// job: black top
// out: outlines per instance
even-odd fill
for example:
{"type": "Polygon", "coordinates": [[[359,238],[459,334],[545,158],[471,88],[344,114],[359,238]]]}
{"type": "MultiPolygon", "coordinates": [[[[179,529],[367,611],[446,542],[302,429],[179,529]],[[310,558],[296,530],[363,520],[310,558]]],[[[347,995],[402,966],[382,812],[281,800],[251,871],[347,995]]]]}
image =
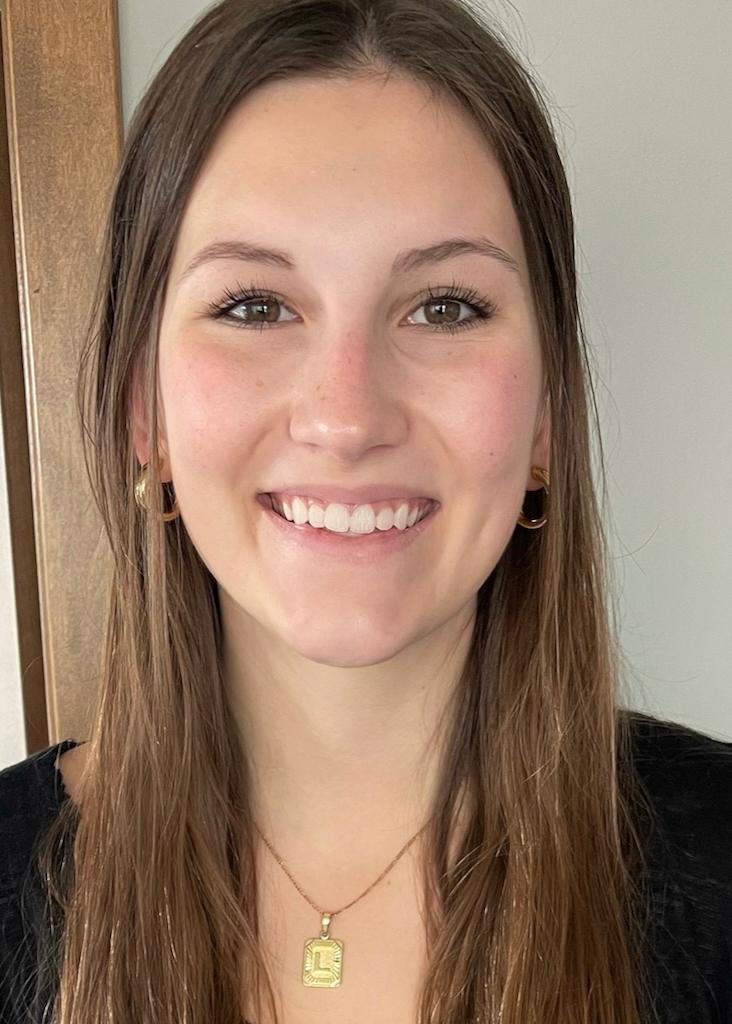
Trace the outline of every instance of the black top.
{"type": "MultiPolygon", "coordinates": [[[[723,742],[676,723],[629,711],[633,727],[633,757],[660,822],[649,844],[646,879],[651,915],[646,939],[649,972],[659,1024],[732,1024],[732,742],[723,742]]],[[[26,998],[32,989],[36,926],[41,884],[33,860],[38,839],[68,797],[55,763],[58,755],[79,743],[68,738],[0,772],[0,1024],[30,1024],[10,1006],[19,992],[26,998]]]]}

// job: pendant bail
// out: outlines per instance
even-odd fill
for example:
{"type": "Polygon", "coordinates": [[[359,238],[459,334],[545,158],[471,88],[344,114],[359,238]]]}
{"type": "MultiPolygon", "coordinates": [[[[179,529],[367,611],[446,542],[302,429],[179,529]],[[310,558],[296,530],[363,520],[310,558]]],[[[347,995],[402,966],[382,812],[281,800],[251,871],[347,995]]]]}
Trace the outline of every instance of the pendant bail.
{"type": "Polygon", "coordinates": [[[322,916],[321,931],[320,938],[325,939],[329,938],[328,932],[332,915],[323,911],[322,916]]]}

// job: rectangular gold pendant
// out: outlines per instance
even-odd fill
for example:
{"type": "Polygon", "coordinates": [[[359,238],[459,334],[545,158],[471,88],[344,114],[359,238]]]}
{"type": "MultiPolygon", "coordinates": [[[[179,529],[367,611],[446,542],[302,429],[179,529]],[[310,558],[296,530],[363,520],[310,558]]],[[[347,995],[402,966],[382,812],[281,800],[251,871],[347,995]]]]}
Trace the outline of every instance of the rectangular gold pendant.
{"type": "Polygon", "coordinates": [[[330,938],[319,937],[307,940],[304,947],[304,955],[302,977],[303,984],[310,987],[336,987],[341,986],[343,957],[343,942],[330,938]]]}

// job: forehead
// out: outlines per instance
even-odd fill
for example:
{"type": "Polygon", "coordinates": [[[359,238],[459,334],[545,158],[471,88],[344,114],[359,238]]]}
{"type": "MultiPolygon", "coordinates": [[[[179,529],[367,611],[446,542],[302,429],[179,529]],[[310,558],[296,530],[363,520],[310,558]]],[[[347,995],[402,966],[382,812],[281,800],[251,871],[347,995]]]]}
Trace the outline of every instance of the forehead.
{"type": "Polygon", "coordinates": [[[443,235],[488,233],[495,243],[509,250],[523,266],[525,260],[520,230],[505,179],[483,135],[465,111],[449,98],[434,100],[426,86],[407,78],[314,79],[295,78],[267,83],[244,98],[227,117],[204,162],[186,206],[177,241],[174,264],[180,265],[192,250],[219,237],[254,234],[259,242],[278,244],[306,255],[316,242],[320,264],[331,254],[335,264],[342,262],[344,250],[379,253],[390,259],[395,248],[429,242],[443,235]]]}

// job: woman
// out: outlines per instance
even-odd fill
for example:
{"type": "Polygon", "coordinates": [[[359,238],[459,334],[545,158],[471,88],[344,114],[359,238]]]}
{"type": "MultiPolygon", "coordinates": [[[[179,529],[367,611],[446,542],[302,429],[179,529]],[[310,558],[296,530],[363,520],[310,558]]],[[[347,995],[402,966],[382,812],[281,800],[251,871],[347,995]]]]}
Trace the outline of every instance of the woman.
{"type": "Polygon", "coordinates": [[[622,658],[610,623],[606,556],[591,472],[587,365],[577,301],[571,201],[540,91],[496,31],[459,0],[237,0],[216,5],[191,28],[152,83],[130,128],[110,212],[98,304],[81,377],[90,471],[114,555],[115,572],[98,709],[89,742],[65,741],[2,773],[10,854],[5,885],[7,1019],[70,1022],[441,1024],[625,1024],[732,1021],[729,976],[732,745],[620,708],[622,658]]]}

